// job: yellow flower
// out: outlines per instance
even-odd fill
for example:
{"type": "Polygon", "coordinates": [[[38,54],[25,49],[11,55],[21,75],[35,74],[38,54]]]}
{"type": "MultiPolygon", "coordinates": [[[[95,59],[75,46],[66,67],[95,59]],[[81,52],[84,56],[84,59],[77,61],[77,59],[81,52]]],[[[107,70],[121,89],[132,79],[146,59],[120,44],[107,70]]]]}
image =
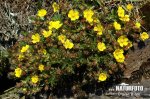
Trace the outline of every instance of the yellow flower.
{"type": "Polygon", "coordinates": [[[37,75],[34,75],[34,77],[33,75],[31,79],[32,83],[36,83],[40,80],[39,79],[37,75]]]}
{"type": "Polygon", "coordinates": [[[42,51],[45,56],[47,53],[47,52],[44,48],[43,51],[42,51]]]}
{"type": "Polygon", "coordinates": [[[121,47],[127,46],[129,42],[129,39],[124,35],[122,36],[120,36],[117,40],[117,41],[121,47]]]}
{"type": "Polygon", "coordinates": [[[141,34],[140,33],[140,37],[143,41],[149,38],[149,37],[148,33],[144,32],[141,34]]]}
{"type": "Polygon", "coordinates": [[[44,9],[42,9],[38,11],[37,15],[40,17],[44,17],[47,13],[48,12],[44,9]]]}
{"type": "Polygon", "coordinates": [[[58,4],[55,2],[52,4],[53,10],[54,12],[58,12],[60,8],[58,4]]]}
{"type": "Polygon", "coordinates": [[[94,28],[94,32],[95,31],[99,32],[96,34],[101,35],[102,35],[103,29],[102,25],[101,24],[97,24],[94,28]]]}
{"type": "Polygon", "coordinates": [[[84,17],[89,23],[93,22],[93,18],[91,17],[95,14],[94,13],[91,9],[86,9],[85,11],[84,9],[83,15],[84,13],[84,17]]]}
{"type": "Polygon", "coordinates": [[[124,54],[123,56],[124,51],[121,49],[116,49],[113,53],[114,56],[117,62],[123,63],[125,59],[124,54]]]}
{"type": "Polygon", "coordinates": [[[117,58],[116,56],[116,61],[122,63],[124,62],[125,58],[123,54],[119,54],[117,58]]]}
{"type": "Polygon", "coordinates": [[[87,17],[86,20],[87,21],[90,23],[94,22],[93,21],[93,18],[91,17],[87,17]]]}
{"type": "Polygon", "coordinates": [[[66,37],[66,36],[62,34],[58,36],[58,40],[62,42],[63,43],[65,43],[66,37]]]}
{"type": "Polygon", "coordinates": [[[54,29],[52,28],[59,29],[62,25],[63,24],[59,21],[50,21],[49,24],[49,30],[54,29]]]}
{"type": "Polygon", "coordinates": [[[40,42],[40,36],[37,32],[36,34],[32,35],[32,42],[35,43],[40,42]]]}
{"type": "Polygon", "coordinates": [[[25,56],[21,54],[18,56],[18,60],[22,60],[24,57],[25,56]]]}
{"type": "Polygon", "coordinates": [[[25,45],[27,46],[23,46],[21,50],[22,53],[27,51],[29,49],[29,45],[25,45]]]}
{"type": "Polygon", "coordinates": [[[67,39],[64,43],[64,47],[67,49],[72,49],[74,45],[71,41],[67,39]]]}
{"type": "Polygon", "coordinates": [[[113,24],[113,25],[116,31],[117,30],[121,30],[121,25],[115,21],[113,24]]]}
{"type": "Polygon", "coordinates": [[[125,16],[120,18],[120,20],[127,22],[130,20],[129,15],[125,15],[125,16]]]}
{"type": "Polygon", "coordinates": [[[76,10],[70,10],[68,14],[68,17],[72,20],[70,21],[74,21],[78,19],[79,19],[79,12],[76,10]]]}
{"type": "Polygon", "coordinates": [[[105,81],[107,78],[107,74],[105,73],[100,73],[99,76],[98,80],[101,81],[105,81]]]}
{"type": "Polygon", "coordinates": [[[117,57],[118,54],[123,54],[124,53],[123,49],[116,49],[113,54],[115,58],[116,57],[117,57]]]}
{"type": "Polygon", "coordinates": [[[43,30],[43,36],[46,38],[52,35],[52,30],[46,31],[47,30],[43,30]]]}
{"type": "Polygon", "coordinates": [[[15,76],[19,78],[20,78],[22,73],[22,69],[20,68],[16,68],[15,71],[15,76]]]}
{"type": "Polygon", "coordinates": [[[38,69],[42,72],[44,69],[44,65],[40,64],[42,65],[39,65],[38,69]]]}
{"type": "Polygon", "coordinates": [[[106,47],[105,43],[101,42],[100,41],[97,45],[99,51],[103,51],[107,48],[106,47]]]}
{"type": "Polygon", "coordinates": [[[119,5],[117,12],[119,17],[124,17],[125,13],[124,9],[120,6],[119,5]]]}
{"type": "Polygon", "coordinates": [[[90,16],[91,18],[94,14],[94,12],[90,9],[86,9],[85,11],[84,9],[83,15],[84,13],[84,18],[86,18],[90,16]]]}
{"type": "Polygon", "coordinates": [[[136,22],[135,25],[136,28],[140,28],[141,26],[142,25],[138,22],[136,22]]]}
{"type": "Polygon", "coordinates": [[[129,11],[133,9],[133,5],[132,4],[128,4],[126,7],[129,11]]]}

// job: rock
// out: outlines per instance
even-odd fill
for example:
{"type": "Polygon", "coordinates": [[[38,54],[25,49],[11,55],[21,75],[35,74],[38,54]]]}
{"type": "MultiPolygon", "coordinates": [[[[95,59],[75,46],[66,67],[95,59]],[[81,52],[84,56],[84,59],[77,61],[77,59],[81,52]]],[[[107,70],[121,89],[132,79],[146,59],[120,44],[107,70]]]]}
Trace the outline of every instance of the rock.
{"type": "Polygon", "coordinates": [[[150,58],[150,41],[146,41],[146,46],[141,49],[137,49],[134,51],[130,51],[128,55],[130,56],[126,59],[126,68],[124,72],[124,78],[130,78],[132,72],[138,70],[139,70],[139,69],[143,62],[145,62],[149,59],[147,58],[150,58]]]}

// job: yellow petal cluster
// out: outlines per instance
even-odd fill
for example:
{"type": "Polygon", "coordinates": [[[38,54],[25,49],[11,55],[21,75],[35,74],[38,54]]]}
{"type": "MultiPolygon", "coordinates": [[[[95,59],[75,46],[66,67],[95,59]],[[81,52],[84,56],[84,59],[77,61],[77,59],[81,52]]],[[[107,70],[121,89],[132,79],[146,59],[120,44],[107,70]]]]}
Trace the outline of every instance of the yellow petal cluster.
{"type": "Polygon", "coordinates": [[[58,36],[58,40],[62,42],[63,44],[66,40],[66,36],[62,34],[58,36]]]}
{"type": "Polygon", "coordinates": [[[43,33],[42,33],[45,38],[46,38],[52,35],[52,30],[47,30],[49,31],[43,30],[43,33]]]}
{"type": "Polygon", "coordinates": [[[18,60],[21,60],[25,57],[23,56],[25,55],[21,54],[18,56],[18,60]]]}
{"type": "Polygon", "coordinates": [[[128,22],[130,20],[130,16],[126,14],[125,15],[125,10],[120,6],[119,5],[117,12],[120,20],[125,21],[123,22],[128,22]]]}
{"type": "Polygon", "coordinates": [[[64,43],[65,44],[63,44],[66,49],[72,49],[74,45],[68,38],[64,43]]]}
{"type": "Polygon", "coordinates": [[[68,14],[68,17],[72,20],[70,21],[74,21],[78,19],[79,19],[79,12],[76,10],[70,10],[68,14]]]}
{"type": "Polygon", "coordinates": [[[15,71],[15,76],[19,78],[20,78],[22,73],[22,69],[20,68],[16,68],[15,71]]]}
{"type": "Polygon", "coordinates": [[[61,42],[66,49],[72,49],[74,45],[69,39],[67,39],[65,35],[62,34],[58,36],[58,40],[61,41],[61,42]]]}
{"type": "Polygon", "coordinates": [[[35,43],[40,42],[40,36],[37,32],[36,34],[32,35],[32,43],[35,43]]]}
{"type": "Polygon", "coordinates": [[[107,74],[105,73],[100,73],[99,76],[98,80],[101,81],[105,81],[107,78],[107,74]]]}
{"type": "Polygon", "coordinates": [[[54,12],[58,12],[60,8],[58,4],[55,2],[52,4],[53,10],[54,12]]]}
{"type": "Polygon", "coordinates": [[[29,45],[26,45],[22,47],[21,51],[22,53],[26,52],[29,48],[29,45]]]}
{"type": "Polygon", "coordinates": [[[133,5],[131,4],[129,4],[125,7],[130,11],[133,9],[133,5]]]}
{"type": "Polygon", "coordinates": [[[49,30],[52,30],[54,28],[55,29],[59,29],[62,25],[63,24],[59,21],[50,21],[49,24],[49,30]]]}
{"type": "Polygon", "coordinates": [[[38,68],[41,72],[44,70],[44,65],[42,64],[40,64],[38,68]]]}
{"type": "Polygon", "coordinates": [[[104,51],[106,48],[106,47],[105,43],[101,42],[100,41],[97,45],[98,50],[100,51],[104,51]]]}
{"type": "Polygon", "coordinates": [[[129,15],[125,15],[124,17],[120,17],[119,19],[126,22],[129,22],[130,18],[129,19],[129,15]]]}
{"type": "Polygon", "coordinates": [[[94,27],[94,31],[96,31],[98,35],[102,35],[103,29],[103,27],[100,23],[98,24],[94,27]]]}
{"type": "Polygon", "coordinates": [[[44,17],[47,13],[48,12],[44,9],[39,9],[41,10],[38,10],[37,16],[42,17],[44,17]]]}
{"type": "Polygon", "coordinates": [[[129,39],[124,35],[120,36],[117,40],[117,41],[121,47],[127,46],[129,42],[129,39]]]}
{"type": "Polygon", "coordinates": [[[39,80],[38,76],[36,75],[32,76],[31,79],[32,83],[36,84],[39,80]]]}
{"type": "Polygon", "coordinates": [[[140,34],[140,37],[143,41],[149,38],[149,34],[145,32],[144,32],[140,34]]]}
{"type": "Polygon", "coordinates": [[[124,17],[125,13],[124,9],[120,6],[119,5],[117,12],[119,17],[124,17]]]}
{"type": "Polygon", "coordinates": [[[123,63],[125,59],[124,54],[123,56],[124,51],[121,49],[117,49],[113,52],[114,58],[115,58],[117,62],[123,63]]]}
{"type": "Polygon", "coordinates": [[[85,20],[89,22],[89,23],[93,22],[93,18],[92,18],[94,14],[94,13],[91,9],[88,9],[84,10],[83,14],[85,19],[87,19],[85,20]]]}
{"type": "Polygon", "coordinates": [[[136,28],[140,28],[141,26],[142,25],[138,22],[136,22],[135,25],[136,28]]]}
{"type": "Polygon", "coordinates": [[[113,24],[113,25],[116,31],[117,30],[121,30],[121,25],[117,22],[115,21],[113,24]]]}

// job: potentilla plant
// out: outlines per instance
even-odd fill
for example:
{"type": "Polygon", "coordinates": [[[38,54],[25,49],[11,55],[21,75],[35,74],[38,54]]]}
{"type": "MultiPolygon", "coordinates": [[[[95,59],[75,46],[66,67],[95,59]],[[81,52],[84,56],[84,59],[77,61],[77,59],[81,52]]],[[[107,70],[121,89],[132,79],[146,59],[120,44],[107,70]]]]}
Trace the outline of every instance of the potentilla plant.
{"type": "Polygon", "coordinates": [[[92,1],[92,3],[87,3],[83,0],[76,0],[72,1],[67,1],[53,2],[52,6],[53,12],[49,17],[47,10],[43,8],[38,10],[36,17],[32,17],[32,23],[34,26],[34,30],[31,32],[23,33],[23,39],[17,42],[11,50],[11,66],[12,72],[10,73],[11,77],[16,79],[20,79],[20,83],[18,85],[21,91],[28,94],[32,94],[37,92],[46,86],[53,87],[57,84],[63,75],[75,74],[75,69],[86,65],[84,76],[83,78],[87,83],[92,80],[96,80],[98,82],[103,82],[107,80],[115,72],[122,66],[124,66],[128,51],[133,45],[133,43],[136,43],[140,41],[144,41],[149,38],[149,36],[146,31],[142,31],[142,21],[141,17],[138,12],[136,6],[130,3],[119,4],[115,4],[106,8],[95,1],[92,1]]]}

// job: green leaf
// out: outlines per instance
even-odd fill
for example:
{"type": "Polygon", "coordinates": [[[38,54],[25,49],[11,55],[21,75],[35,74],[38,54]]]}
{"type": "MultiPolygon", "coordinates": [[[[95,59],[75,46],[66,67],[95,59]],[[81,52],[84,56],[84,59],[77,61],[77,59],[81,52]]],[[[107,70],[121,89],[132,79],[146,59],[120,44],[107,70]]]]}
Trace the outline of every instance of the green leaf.
{"type": "Polygon", "coordinates": [[[56,21],[60,20],[60,22],[62,18],[61,14],[55,14],[52,19],[52,20],[56,21]]]}
{"type": "Polygon", "coordinates": [[[28,32],[23,31],[20,33],[24,36],[27,36],[28,34],[28,32]]]}

